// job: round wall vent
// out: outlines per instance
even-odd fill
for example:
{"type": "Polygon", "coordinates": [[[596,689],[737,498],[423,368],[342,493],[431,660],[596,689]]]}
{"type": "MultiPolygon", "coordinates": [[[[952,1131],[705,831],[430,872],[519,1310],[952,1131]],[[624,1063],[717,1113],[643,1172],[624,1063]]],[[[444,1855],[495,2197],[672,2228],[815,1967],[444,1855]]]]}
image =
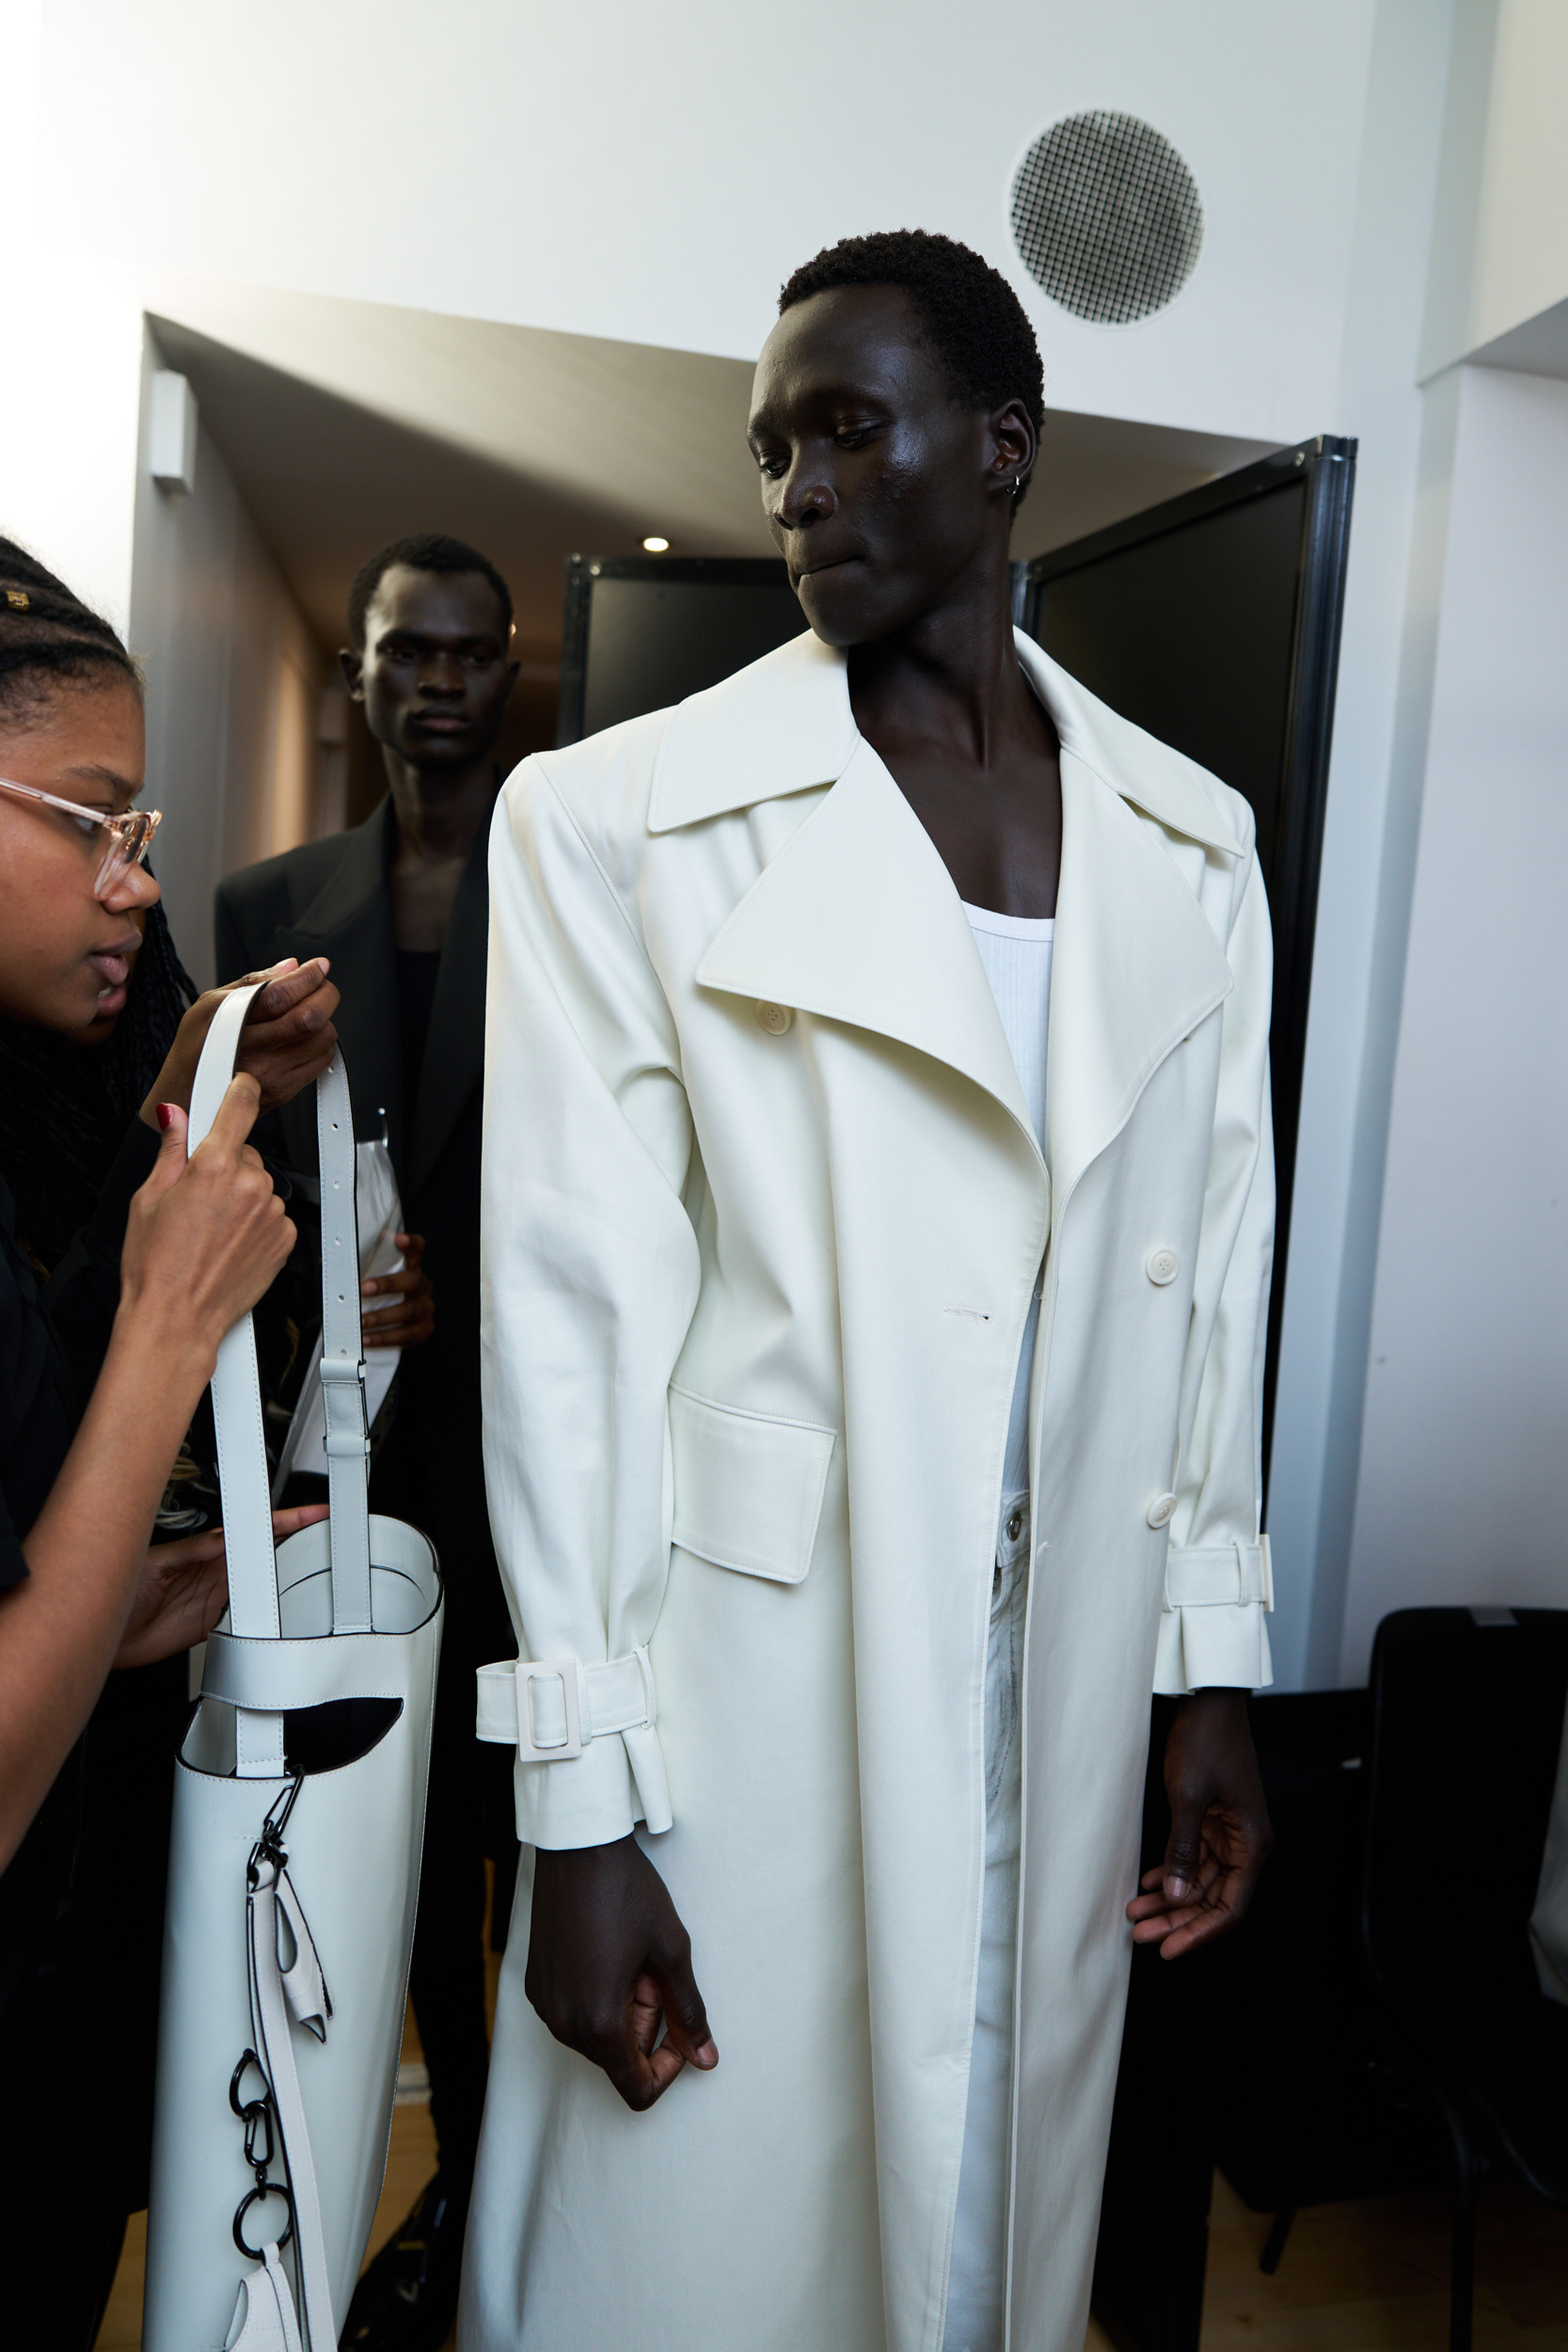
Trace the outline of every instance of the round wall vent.
{"type": "Polygon", "coordinates": [[[1061,119],[1033,142],[1014,176],[1010,219],[1021,256],[1035,279],[1052,298],[1081,318],[1098,323],[1126,323],[1147,316],[1170,301],[1190,276],[1202,243],[1202,207],[1193,174],[1175,147],[1148,123],[1126,113],[1097,108],[1061,119]]]}

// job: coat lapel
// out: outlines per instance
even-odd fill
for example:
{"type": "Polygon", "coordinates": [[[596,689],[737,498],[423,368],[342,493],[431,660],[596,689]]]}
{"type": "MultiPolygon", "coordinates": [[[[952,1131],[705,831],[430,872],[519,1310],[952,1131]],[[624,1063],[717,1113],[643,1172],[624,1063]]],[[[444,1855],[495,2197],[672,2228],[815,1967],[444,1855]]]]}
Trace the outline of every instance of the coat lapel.
{"type": "MultiPolygon", "coordinates": [[[[697,968],[699,984],[792,1007],[892,1037],[959,1071],[998,1100],[1033,1141],[1022,1089],[961,903],[935,848],[884,765],[854,728],[843,657],[805,638],[681,707],[665,736],[649,819],[655,832],[816,786],[831,786],[732,913],[697,968]]],[[[1061,735],[1064,834],[1052,989],[1046,1156],[1058,1210],[1084,1169],[1119,1131],[1158,1064],[1230,992],[1230,967],[1196,896],[1140,809],[1171,831],[1232,857],[1241,847],[1202,771],[1100,704],[1022,636],[1018,654],[1061,735]]]]}
{"type": "Polygon", "coordinates": [[[935,848],[879,757],[857,736],[844,772],[737,905],[697,968],[699,984],[787,1006],[891,1037],[959,1071],[1001,1102],[1034,1144],[1025,1100],[990,990],[956,889],[935,848]]]}
{"type": "Polygon", "coordinates": [[[480,830],[466,860],[453,904],[441,960],[416,1104],[410,1107],[407,1197],[412,1200],[429,1174],[473,1091],[483,1083],[488,914],[488,821],[480,830]]]}
{"type": "Polygon", "coordinates": [[[1230,966],[1195,895],[1157,836],[1064,740],[1062,749],[1063,845],[1054,940],[1048,1043],[1047,1153],[1058,1216],[1080,1175],[1120,1131],[1159,1063],[1230,993],[1230,966]]]}

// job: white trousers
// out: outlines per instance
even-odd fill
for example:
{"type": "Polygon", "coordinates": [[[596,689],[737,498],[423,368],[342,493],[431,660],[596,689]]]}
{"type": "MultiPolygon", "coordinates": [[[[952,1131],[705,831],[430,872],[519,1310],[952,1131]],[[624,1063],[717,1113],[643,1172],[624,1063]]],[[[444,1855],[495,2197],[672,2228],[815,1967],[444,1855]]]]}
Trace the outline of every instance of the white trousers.
{"type": "Polygon", "coordinates": [[[1004,1509],[989,1627],[985,1700],[987,1779],[986,1862],[972,2061],[942,2352],[1001,2352],[1004,2344],[1015,1974],[1021,1824],[1020,1674],[1030,1548],[1027,1499],[1015,1497],[1004,1509]]]}

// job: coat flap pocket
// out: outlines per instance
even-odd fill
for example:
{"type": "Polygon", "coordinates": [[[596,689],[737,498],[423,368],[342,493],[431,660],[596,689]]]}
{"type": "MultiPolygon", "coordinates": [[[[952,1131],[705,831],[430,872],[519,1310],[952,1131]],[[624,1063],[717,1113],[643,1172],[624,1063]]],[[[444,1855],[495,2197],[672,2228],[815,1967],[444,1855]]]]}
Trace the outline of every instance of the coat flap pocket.
{"type": "Polygon", "coordinates": [[[834,1441],[832,1429],[739,1411],[672,1387],[669,1396],[674,1504],[673,1541],[711,1564],[789,1584],[802,1581],[810,1565],[834,1441]]]}

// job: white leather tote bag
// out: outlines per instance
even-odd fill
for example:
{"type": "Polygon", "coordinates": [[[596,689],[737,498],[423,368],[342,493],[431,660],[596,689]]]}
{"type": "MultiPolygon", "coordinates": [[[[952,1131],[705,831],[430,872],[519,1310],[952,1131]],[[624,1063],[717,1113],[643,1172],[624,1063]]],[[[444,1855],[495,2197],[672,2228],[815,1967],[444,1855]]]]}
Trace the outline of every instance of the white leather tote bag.
{"type": "MultiPolygon", "coordinates": [[[[341,1054],[318,1087],[324,1303],[321,1371],[326,1407],[330,1517],[274,1548],[255,1346],[248,1315],[222,1342],[213,1389],[229,1571],[230,1614],[208,1644],[201,1692],[177,1767],[166,1932],[143,2344],[146,2352],[335,2352],[370,2232],[385,2169],[415,1916],[443,1600],[430,1543],[406,1524],[369,1516],[351,1105],[341,1054]]],[[[207,1134],[230,1075],[249,989],[231,994],[214,1020],[192,1098],[191,1149],[207,1134]]]]}

